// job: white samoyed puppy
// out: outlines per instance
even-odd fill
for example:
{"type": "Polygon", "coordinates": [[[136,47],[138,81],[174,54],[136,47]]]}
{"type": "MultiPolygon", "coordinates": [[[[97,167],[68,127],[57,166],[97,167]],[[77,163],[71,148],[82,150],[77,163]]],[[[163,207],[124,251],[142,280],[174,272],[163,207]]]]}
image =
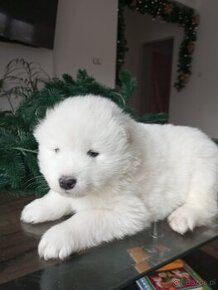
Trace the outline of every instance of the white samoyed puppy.
{"type": "Polygon", "coordinates": [[[70,218],[51,228],[42,236],[38,249],[39,255],[45,259],[57,258],[64,259],[72,253],[116,239],[120,239],[128,235],[132,235],[148,227],[152,222],[168,217],[169,226],[181,235],[197,226],[207,225],[217,213],[218,169],[218,150],[216,145],[202,132],[194,128],[169,125],[153,125],[138,123],[124,113],[114,102],[102,97],[89,95],[68,98],[48,111],[45,118],[39,124],[34,131],[34,135],[39,144],[39,150],[38,159],[41,172],[49,183],[50,191],[45,196],[30,203],[22,210],[21,221],[28,223],[39,223],[58,219],[65,215],[74,214],[70,218]]]}

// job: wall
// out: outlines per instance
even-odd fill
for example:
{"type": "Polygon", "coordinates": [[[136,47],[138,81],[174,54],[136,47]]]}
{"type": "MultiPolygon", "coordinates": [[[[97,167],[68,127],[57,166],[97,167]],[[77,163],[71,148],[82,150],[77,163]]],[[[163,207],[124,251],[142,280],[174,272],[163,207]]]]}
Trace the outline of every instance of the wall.
{"type": "MultiPolygon", "coordinates": [[[[179,47],[183,36],[183,29],[179,27],[175,24],[166,23],[160,20],[152,21],[152,17],[149,15],[143,15],[139,13],[126,9],[125,13],[126,25],[126,38],[127,36],[129,50],[126,54],[124,67],[130,71],[136,77],[138,84],[140,84],[144,81],[141,78],[143,68],[142,67],[143,60],[142,62],[143,45],[150,42],[157,41],[165,39],[174,38],[174,50],[173,57],[172,76],[171,93],[173,90],[173,83],[175,82],[176,78],[177,63],[179,47]]],[[[130,105],[132,105],[139,113],[143,102],[142,98],[143,98],[141,90],[139,85],[138,86],[133,97],[130,101],[130,105]]]]}
{"type": "Polygon", "coordinates": [[[171,122],[179,124],[195,126],[200,128],[212,137],[218,138],[218,75],[217,71],[218,65],[218,39],[216,31],[218,24],[217,12],[218,10],[218,0],[211,0],[209,1],[203,1],[199,9],[200,18],[200,23],[196,48],[194,55],[192,74],[190,81],[186,88],[179,93],[173,90],[171,98],[170,117],[171,122]]]}
{"type": "MultiPolygon", "coordinates": [[[[198,37],[195,51],[193,57],[192,75],[187,87],[180,92],[177,92],[173,85],[176,78],[177,57],[180,43],[182,39],[183,34],[182,30],[175,25],[165,23],[159,20],[152,21],[150,15],[143,15],[127,10],[126,13],[126,21],[129,46],[129,51],[126,56],[126,67],[132,71],[134,75],[138,76],[140,83],[140,73],[141,67],[140,48],[144,42],[154,41],[171,36],[175,38],[174,46],[173,68],[170,101],[170,122],[175,124],[192,126],[200,128],[211,137],[218,138],[218,76],[217,72],[218,64],[218,38],[215,33],[215,30],[218,25],[218,20],[216,11],[218,11],[218,0],[210,0],[210,2],[202,1],[198,3],[200,18],[200,24],[198,32],[198,37]]],[[[132,100],[132,105],[138,109],[140,106],[140,100],[137,96],[140,95],[140,91],[136,90],[135,99],[132,100]]]]}
{"type": "MultiPolygon", "coordinates": [[[[34,48],[22,45],[0,42],[0,74],[6,65],[12,58],[24,58],[29,61],[39,62],[43,67],[51,76],[55,75],[60,76],[64,73],[68,73],[75,76],[79,68],[85,69],[98,81],[111,87],[115,86],[116,49],[117,25],[117,14],[118,0],[94,0],[90,1],[86,0],[59,0],[56,28],[55,43],[54,51],[38,48],[34,48]],[[98,64],[93,64],[93,60],[98,64]]],[[[7,100],[0,99],[0,110],[7,110],[9,107],[7,100]]],[[[13,102],[15,106],[18,104],[19,100],[15,99],[13,102]]]]}
{"type": "MultiPolygon", "coordinates": [[[[52,50],[45,49],[39,48],[35,48],[23,45],[16,44],[3,42],[0,42],[0,78],[2,77],[3,71],[5,67],[9,61],[15,58],[23,58],[28,61],[31,61],[40,63],[45,71],[51,76],[53,76],[53,54],[52,50]]],[[[0,102],[0,110],[8,110],[11,108],[10,107],[7,100],[1,97],[0,102]]],[[[13,100],[14,106],[16,107],[19,101],[17,98],[13,100]]]]}
{"type": "Polygon", "coordinates": [[[175,0],[178,2],[183,4],[184,5],[191,7],[195,9],[198,9],[200,6],[202,2],[202,0],[175,0]]]}
{"type": "Polygon", "coordinates": [[[113,87],[115,84],[115,72],[116,50],[117,11],[117,0],[94,0],[90,1],[84,0],[59,0],[58,14],[57,17],[56,32],[54,56],[54,67],[55,73],[58,77],[63,73],[69,73],[75,76],[79,68],[86,69],[88,73],[94,76],[96,80],[106,85],[113,87]],[[96,61],[102,64],[93,64],[93,58],[97,58],[96,61]]]}

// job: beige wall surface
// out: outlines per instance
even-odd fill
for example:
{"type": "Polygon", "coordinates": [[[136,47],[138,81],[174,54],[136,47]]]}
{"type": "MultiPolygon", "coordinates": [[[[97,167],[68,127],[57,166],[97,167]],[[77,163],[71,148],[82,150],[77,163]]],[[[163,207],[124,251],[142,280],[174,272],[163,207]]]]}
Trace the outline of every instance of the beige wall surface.
{"type": "Polygon", "coordinates": [[[218,138],[218,74],[217,70],[218,66],[218,38],[217,34],[218,20],[217,16],[218,6],[218,0],[211,0],[209,1],[202,1],[199,11],[200,17],[200,22],[196,47],[194,54],[192,74],[190,81],[185,89],[178,93],[174,90],[171,96],[170,115],[170,121],[176,124],[179,124],[193,126],[200,128],[212,137],[218,138]]]}
{"type": "MultiPolygon", "coordinates": [[[[85,69],[98,81],[103,84],[111,87],[115,86],[116,55],[117,21],[117,14],[118,0],[94,0],[90,1],[86,0],[59,0],[57,15],[56,29],[54,50],[31,47],[17,44],[0,42],[0,78],[7,63],[14,58],[23,58],[28,61],[32,61],[40,63],[46,72],[51,76],[60,76],[64,73],[72,74],[75,78],[78,69],[85,69]]],[[[0,110],[6,110],[10,109],[9,105],[6,99],[0,98],[0,110]]],[[[19,104],[19,99],[14,99],[13,103],[15,107],[19,104]]]]}
{"type": "MultiPolygon", "coordinates": [[[[117,25],[117,6],[118,0],[94,0],[90,1],[86,0],[59,0],[55,43],[55,47],[53,51],[39,48],[34,48],[22,45],[0,42],[0,73],[11,58],[22,57],[29,61],[35,61],[40,63],[43,67],[51,76],[55,75],[59,76],[63,73],[69,73],[74,76],[79,68],[84,68],[100,82],[111,87],[115,86],[115,72],[117,25]]],[[[218,138],[218,75],[217,71],[218,63],[218,39],[216,32],[218,25],[217,10],[218,12],[218,1],[214,0],[206,1],[196,0],[197,6],[199,7],[200,23],[196,48],[194,55],[191,79],[186,88],[179,92],[177,92],[173,85],[176,78],[177,60],[179,48],[183,33],[182,29],[172,24],[165,23],[160,20],[152,21],[150,15],[146,15],[135,14],[130,11],[127,12],[127,30],[132,31],[132,36],[129,40],[129,46],[133,48],[128,51],[129,57],[125,67],[130,67],[133,74],[137,76],[140,68],[141,56],[139,47],[142,43],[172,37],[174,37],[173,71],[172,78],[170,100],[170,122],[176,124],[192,126],[200,128],[212,137],[218,138]]],[[[8,104],[1,98],[0,103],[0,109],[8,109],[8,104]]]]}
{"type": "MultiPolygon", "coordinates": [[[[141,50],[143,43],[159,40],[170,37],[174,37],[174,51],[173,58],[172,77],[170,99],[170,122],[175,124],[182,125],[193,126],[199,128],[212,137],[218,138],[218,75],[217,71],[218,65],[218,38],[216,31],[218,24],[217,12],[218,10],[218,0],[202,1],[199,0],[198,11],[200,15],[200,22],[196,47],[193,57],[192,74],[189,82],[183,90],[179,92],[174,88],[174,84],[176,77],[177,64],[179,48],[183,35],[183,30],[176,25],[166,23],[160,20],[152,21],[150,15],[144,15],[126,10],[126,28],[129,35],[129,51],[128,51],[125,65],[137,78],[141,83],[140,75],[141,66],[141,50]]],[[[138,106],[137,102],[140,99],[136,97],[133,101],[133,105],[138,106]]],[[[135,95],[140,94],[140,90],[136,90],[135,95]]]]}
{"type": "Polygon", "coordinates": [[[139,99],[147,97],[141,95],[141,82],[143,82],[142,76],[143,56],[143,45],[151,42],[173,38],[174,42],[173,63],[172,68],[171,91],[171,96],[175,90],[173,85],[176,79],[176,75],[177,65],[179,46],[181,42],[183,34],[183,29],[174,24],[166,23],[161,20],[157,20],[153,21],[151,15],[143,15],[139,13],[126,9],[125,13],[126,25],[126,34],[128,42],[128,46],[129,50],[126,54],[124,67],[127,69],[136,77],[138,85],[131,103],[135,108],[140,108],[142,101],[139,99]]]}
{"type": "MultiPolygon", "coordinates": [[[[32,62],[36,62],[40,64],[47,73],[51,76],[53,76],[53,51],[48,49],[36,48],[18,44],[2,42],[0,42],[0,78],[2,77],[4,70],[5,66],[7,65],[10,60],[17,58],[23,58],[28,61],[32,62]]],[[[9,110],[10,108],[8,102],[5,98],[1,98],[0,101],[0,110],[9,110]]],[[[19,98],[14,98],[13,101],[15,107],[17,106],[19,102],[19,98]]]]}
{"type": "Polygon", "coordinates": [[[59,76],[63,73],[69,73],[75,76],[79,68],[85,69],[100,82],[109,86],[114,87],[115,83],[116,42],[117,32],[117,10],[118,0],[94,0],[90,1],[84,0],[59,0],[59,4],[56,28],[56,33],[54,55],[54,66],[55,74],[59,76]]]}

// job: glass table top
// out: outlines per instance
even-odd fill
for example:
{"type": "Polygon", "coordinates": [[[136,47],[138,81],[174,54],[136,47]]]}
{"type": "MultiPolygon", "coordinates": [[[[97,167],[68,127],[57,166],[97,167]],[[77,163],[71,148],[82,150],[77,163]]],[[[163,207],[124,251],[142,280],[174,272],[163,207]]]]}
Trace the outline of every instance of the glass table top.
{"type": "MultiPolygon", "coordinates": [[[[157,224],[157,228],[148,229],[136,235],[119,240],[93,248],[81,253],[72,255],[68,260],[64,262],[46,263],[40,264],[41,269],[32,272],[28,274],[14,279],[5,283],[0,284],[0,290],[24,290],[22,289],[33,290],[104,290],[121,289],[145,274],[145,273],[155,269],[177,258],[218,237],[218,226],[216,221],[209,227],[202,227],[197,229],[182,236],[172,231],[165,220],[157,224]]],[[[27,238],[37,239],[34,245],[34,260],[37,256],[37,252],[36,245],[41,234],[51,225],[23,225],[21,229],[22,234],[27,238]]],[[[1,265],[7,268],[7,262],[3,263],[0,262],[0,277],[2,268],[1,265]]]]}

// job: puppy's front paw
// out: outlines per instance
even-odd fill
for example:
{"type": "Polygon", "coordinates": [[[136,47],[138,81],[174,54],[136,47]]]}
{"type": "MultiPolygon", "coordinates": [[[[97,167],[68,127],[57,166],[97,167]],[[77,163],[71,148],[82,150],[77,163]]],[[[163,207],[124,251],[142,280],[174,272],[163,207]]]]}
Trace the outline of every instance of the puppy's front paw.
{"type": "Polygon", "coordinates": [[[171,228],[175,231],[183,235],[183,234],[189,230],[193,230],[195,226],[196,222],[196,219],[194,213],[194,209],[192,209],[186,206],[182,206],[177,209],[168,217],[168,221],[171,228]]]}
{"type": "Polygon", "coordinates": [[[26,223],[31,223],[35,224],[36,223],[40,223],[45,221],[48,219],[46,210],[45,210],[43,205],[40,199],[37,199],[25,206],[21,214],[21,221],[25,222],[26,223]]]}
{"type": "Polygon", "coordinates": [[[54,226],[50,229],[43,235],[38,247],[38,252],[40,256],[46,260],[51,259],[59,259],[63,260],[69,256],[73,251],[72,236],[72,232],[71,234],[68,228],[66,228],[63,224],[59,224],[61,225],[54,226]]]}

